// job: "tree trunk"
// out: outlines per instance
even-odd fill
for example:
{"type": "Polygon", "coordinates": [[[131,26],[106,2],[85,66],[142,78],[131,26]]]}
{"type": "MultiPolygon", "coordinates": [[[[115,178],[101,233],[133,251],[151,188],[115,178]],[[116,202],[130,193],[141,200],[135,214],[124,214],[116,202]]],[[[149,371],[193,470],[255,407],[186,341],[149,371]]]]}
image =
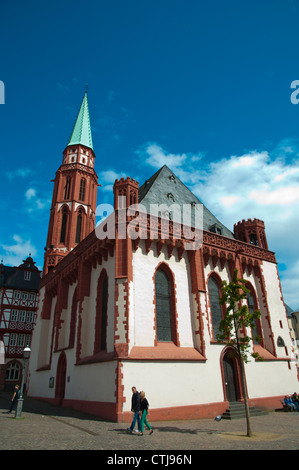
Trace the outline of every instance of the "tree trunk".
{"type": "Polygon", "coordinates": [[[252,437],[252,434],[250,420],[250,415],[248,401],[246,390],[245,374],[245,370],[243,358],[240,355],[241,372],[243,389],[244,397],[245,412],[246,416],[247,428],[247,437],[252,437]]]}

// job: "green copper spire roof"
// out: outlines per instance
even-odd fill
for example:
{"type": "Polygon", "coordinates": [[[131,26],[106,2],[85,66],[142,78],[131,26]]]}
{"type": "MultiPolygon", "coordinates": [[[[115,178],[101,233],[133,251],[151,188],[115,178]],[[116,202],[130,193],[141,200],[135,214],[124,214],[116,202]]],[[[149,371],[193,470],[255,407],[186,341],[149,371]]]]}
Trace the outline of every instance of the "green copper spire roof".
{"type": "Polygon", "coordinates": [[[93,149],[93,145],[92,140],[89,113],[88,104],[87,93],[86,91],[75,123],[73,128],[72,133],[67,146],[77,144],[81,144],[93,149]]]}

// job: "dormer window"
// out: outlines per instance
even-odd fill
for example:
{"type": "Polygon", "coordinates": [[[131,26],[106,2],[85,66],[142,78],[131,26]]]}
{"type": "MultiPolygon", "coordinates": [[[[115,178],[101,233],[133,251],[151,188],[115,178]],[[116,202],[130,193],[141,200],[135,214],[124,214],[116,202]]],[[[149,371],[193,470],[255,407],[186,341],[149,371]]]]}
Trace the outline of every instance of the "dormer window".
{"type": "Polygon", "coordinates": [[[174,203],[174,197],[172,193],[168,193],[167,195],[168,199],[172,200],[174,203]]]}
{"type": "Polygon", "coordinates": [[[31,272],[29,271],[25,271],[24,274],[24,280],[30,281],[31,277],[31,272]]]}
{"type": "Polygon", "coordinates": [[[222,228],[217,224],[215,224],[211,226],[209,230],[214,233],[221,235],[222,235],[222,228]]]}
{"type": "Polygon", "coordinates": [[[175,176],[174,175],[170,175],[169,177],[170,181],[176,182],[175,176]]]}

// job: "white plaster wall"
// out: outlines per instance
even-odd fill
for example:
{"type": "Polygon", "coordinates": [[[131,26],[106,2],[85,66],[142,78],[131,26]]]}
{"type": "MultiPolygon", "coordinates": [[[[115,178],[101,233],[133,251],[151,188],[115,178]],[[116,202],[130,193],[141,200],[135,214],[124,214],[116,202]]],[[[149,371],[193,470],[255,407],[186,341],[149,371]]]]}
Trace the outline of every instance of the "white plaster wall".
{"type": "MultiPolygon", "coordinates": [[[[113,351],[114,347],[114,263],[114,258],[109,256],[106,262],[104,260],[102,265],[97,265],[97,267],[92,269],[91,274],[90,295],[84,298],[82,306],[83,307],[82,316],[81,342],[82,346],[81,355],[83,357],[93,355],[94,348],[95,332],[96,307],[97,291],[97,287],[98,279],[103,269],[106,269],[108,277],[108,294],[107,317],[107,352],[113,351]]],[[[71,304],[69,301],[68,306],[68,310],[71,309],[71,304]]]]}
{"type": "Polygon", "coordinates": [[[65,394],[65,399],[70,399],[88,401],[115,402],[115,392],[116,388],[115,379],[115,372],[117,365],[116,361],[111,361],[104,363],[96,363],[80,366],[75,366],[71,358],[67,357],[67,376],[65,394]]]}
{"type": "Polygon", "coordinates": [[[161,254],[157,256],[155,243],[148,254],[145,253],[143,240],[133,255],[134,304],[130,310],[130,317],[129,321],[130,329],[130,347],[135,346],[154,346],[155,336],[154,326],[155,322],[154,289],[155,291],[154,281],[153,277],[158,264],[165,262],[173,272],[176,289],[176,304],[178,319],[178,330],[180,343],[181,347],[194,347],[192,322],[193,320],[192,301],[190,284],[188,276],[188,267],[185,254],[179,262],[176,249],[173,250],[173,256],[168,259],[167,246],[163,247],[161,254]]]}
{"type": "Polygon", "coordinates": [[[130,411],[132,391],[131,390],[132,386],[136,386],[139,391],[143,390],[150,404],[150,408],[167,408],[177,406],[185,406],[223,401],[223,390],[219,364],[219,361],[211,359],[207,364],[196,362],[174,362],[176,361],[164,362],[130,361],[123,363],[123,375],[124,395],[126,398],[123,411],[130,411]]]}
{"type": "Polygon", "coordinates": [[[265,283],[267,293],[268,307],[270,315],[271,327],[274,337],[274,341],[276,352],[278,357],[286,357],[286,352],[284,347],[277,347],[277,340],[280,335],[283,339],[287,348],[289,357],[291,356],[292,346],[286,312],[282,297],[279,278],[276,264],[264,261],[262,267],[265,283]],[[282,325],[281,329],[280,321],[282,325]]]}
{"type": "Polygon", "coordinates": [[[248,390],[249,398],[269,397],[274,396],[280,396],[294,393],[298,388],[298,382],[295,364],[291,363],[291,369],[289,369],[287,361],[265,361],[261,362],[250,359],[252,360],[245,365],[246,379],[248,390]]]}
{"type": "Polygon", "coordinates": [[[58,348],[61,349],[67,347],[68,347],[69,341],[70,328],[71,314],[72,303],[73,297],[77,283],[77,282],[69,286],[68,293],[68,307],[67,309],[63,309],[61,313],[61,327],[59,331],[59,343],[58,348]]]}

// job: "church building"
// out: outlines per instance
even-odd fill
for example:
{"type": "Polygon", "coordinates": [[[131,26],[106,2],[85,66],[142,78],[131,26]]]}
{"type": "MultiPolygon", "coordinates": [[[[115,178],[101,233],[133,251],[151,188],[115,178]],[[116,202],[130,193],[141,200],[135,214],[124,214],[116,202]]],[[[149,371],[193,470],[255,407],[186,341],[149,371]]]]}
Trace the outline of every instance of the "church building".
{"type": "Polygon", "coordinates": [[[37,320],[32,341],[27,393],[31,396],[65,406],[69,406],[115,422],[129,422],[131,418],[131,386],[144,390],[150,404],[151,420],[189,419],[214,416],[223,413],[231,402],[242,402],[246,393],[251,406],[273,409],[281,406],[280,399],[298,389],[297,367],[292,355],[292,345],[275,255],[268,247],[264,222],[256,219],[243,220],[236,223],[232,231],[223,225],[168,167],[164,166],[141,185],[131,177],[116,179],[113,189],[115,210],[95,228],[98,179],[94,167],[95,157],[91,133],[87,93],[85,93],[72,133],[55,176],[43,275],[40,286],[37,320]],[[219,303],[221,282],[231,280],[235,268],[246,281],[249,292],[247,302],[249,310],[259,309],[261,314],[252,333],[258,333],[259,341],[250,347],[262,357],[263,361],[252,359],[246,364],[246,390],[242,386],[239,359],[231,356],[229,347],[215,340],[224,311],[219,303]],[[187,223],[181,224],[177,213],[187,213],[187,223]]]}

